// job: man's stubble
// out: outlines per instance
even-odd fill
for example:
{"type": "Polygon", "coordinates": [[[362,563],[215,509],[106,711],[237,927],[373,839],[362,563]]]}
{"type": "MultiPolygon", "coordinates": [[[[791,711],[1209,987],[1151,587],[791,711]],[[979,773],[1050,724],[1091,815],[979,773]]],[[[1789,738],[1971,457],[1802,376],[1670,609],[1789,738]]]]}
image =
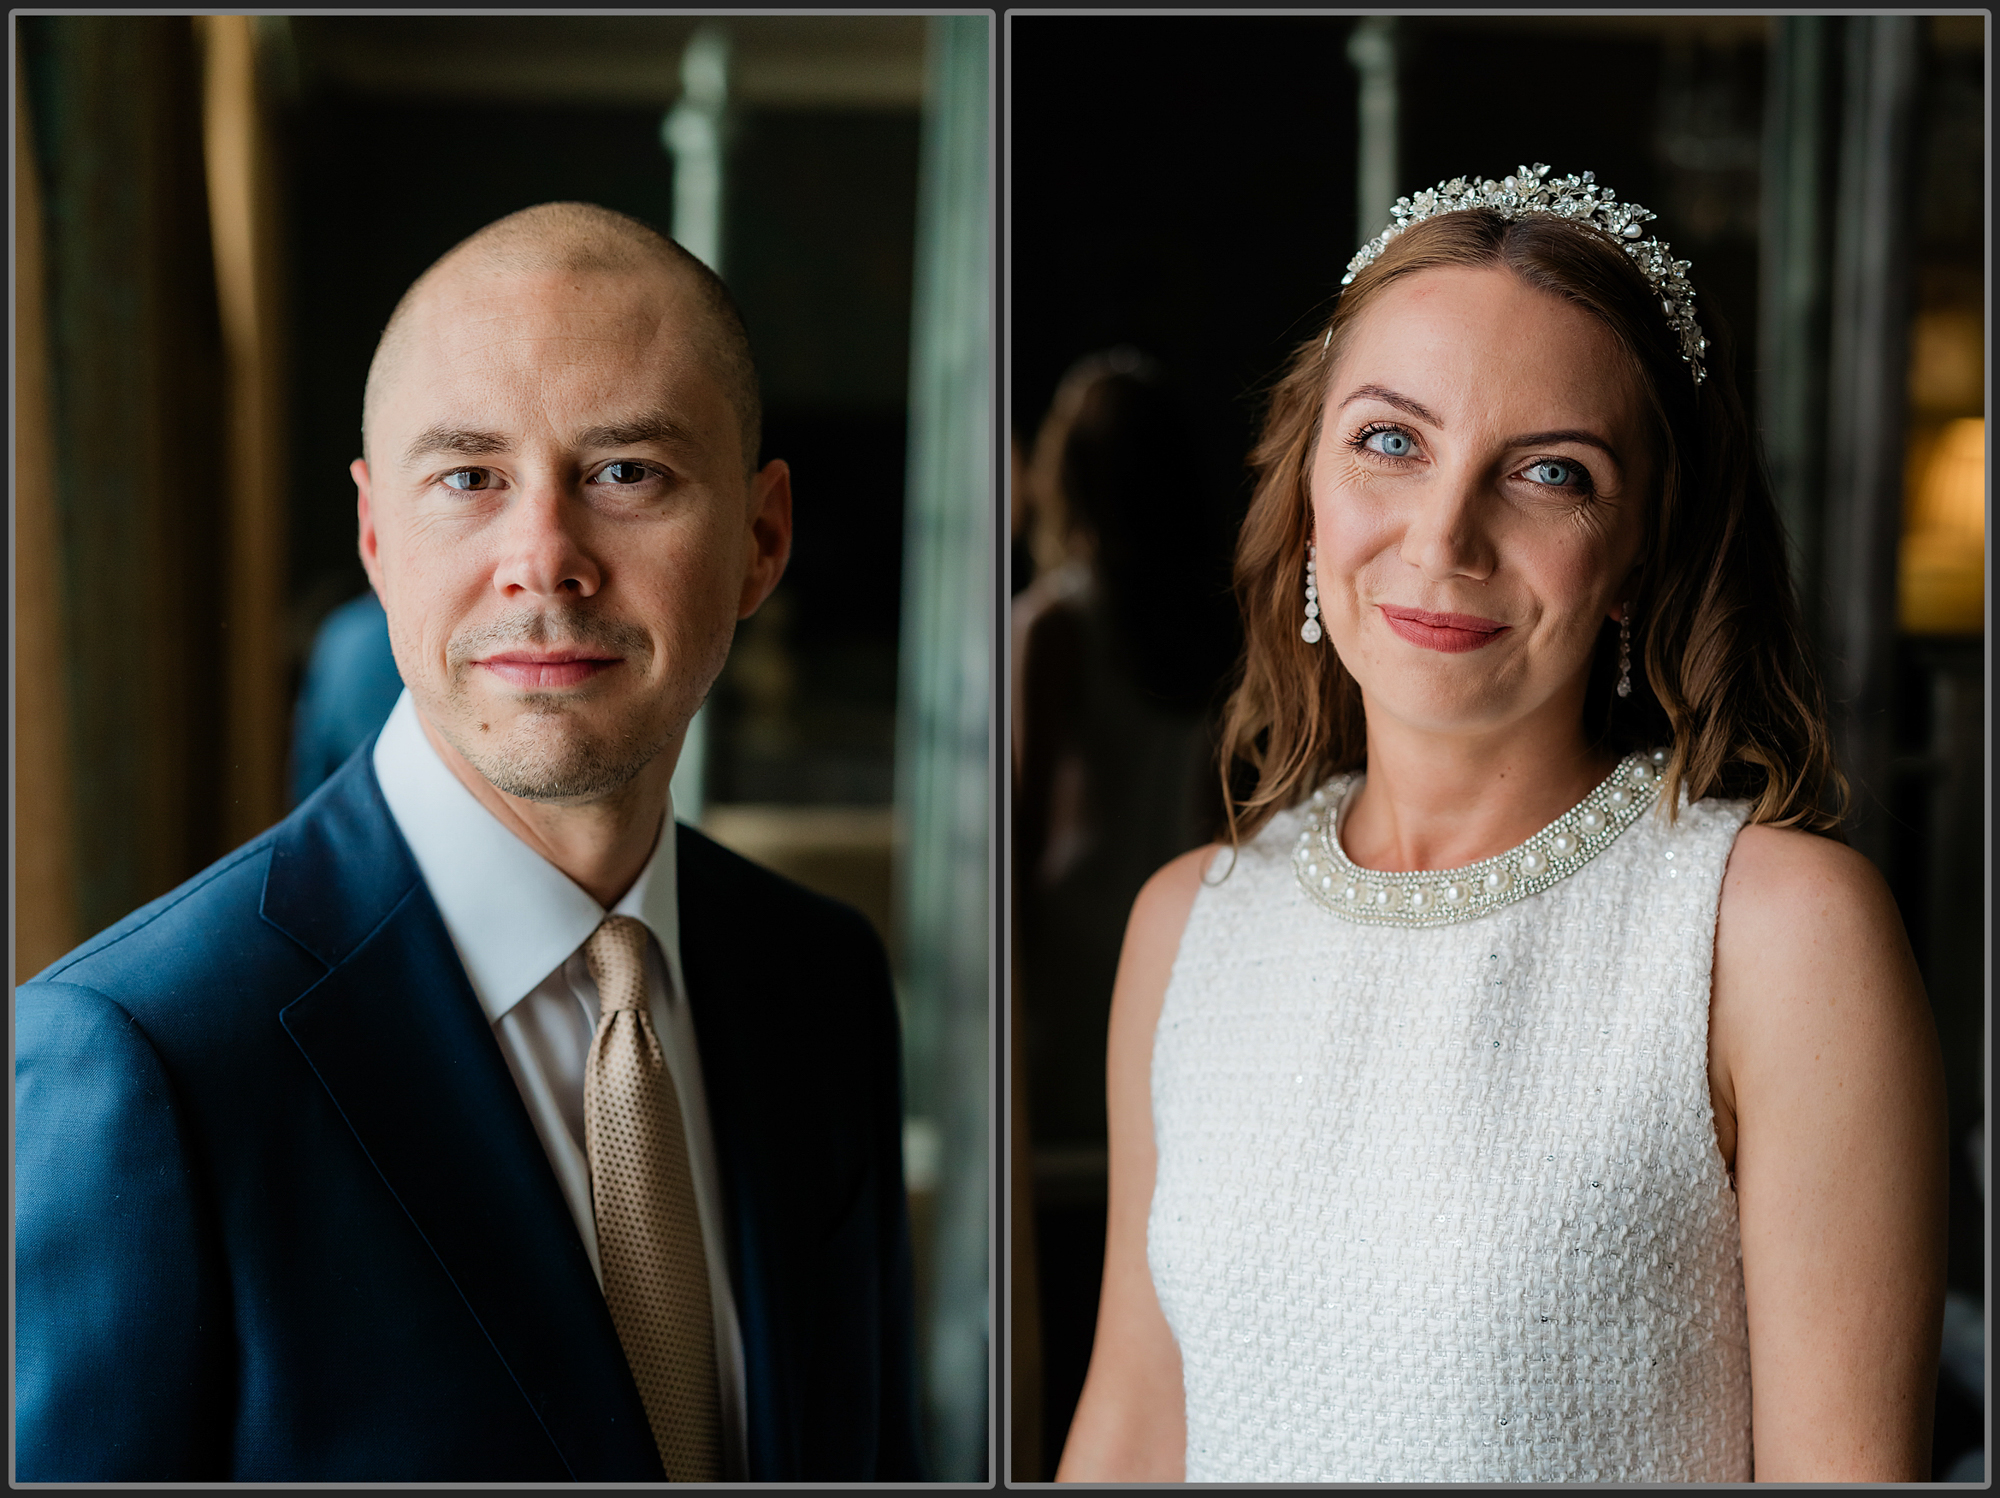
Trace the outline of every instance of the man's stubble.
{"type": "MultiPolygon", "coordinates": [[[[643,679],[655,653],[653,640],[642,628],[575,609],[561,612],[539,611],[464,630],[447,647],[447,713],[431,716],[440,734],[485,779],[504,794],[540,803],[585,804],[614,796],[681,737],[706,694],[713,674],[702,661],[697,683],[688,683],[686,672],[674,672],[663,692],[686,700],[651,704],[635,699],[626,720],[604,729],[587,723],[580,700],[566,692],[538,692],[513,695],[509,725],[499,733],[482,731],[493,710],[477,699],[469,684],[475,661],[510,646],[577,646],[605,650],[643,679]]],[[[716,652],[716,671],[727,648],[726,639],[716,652]]]]}

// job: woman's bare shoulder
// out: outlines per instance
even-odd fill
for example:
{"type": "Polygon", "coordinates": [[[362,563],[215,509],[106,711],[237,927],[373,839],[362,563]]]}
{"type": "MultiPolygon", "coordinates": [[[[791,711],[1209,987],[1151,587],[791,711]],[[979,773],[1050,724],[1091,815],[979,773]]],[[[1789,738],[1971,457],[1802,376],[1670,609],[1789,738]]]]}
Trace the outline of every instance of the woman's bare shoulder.
{"type": "Polygon", "coordinates": [[[1864,855],[1832,839],[1792,829],[1753,824],[1740,831],[1725,870],[1717,919],[1712,1024],[1740,1062],[1752,1059],[1753,1051],[1775,1062],[1801,1054],[1850,1054],[1857,1063],[1892,1035],[1928,1023],[1928,1009],[1899,911],[1883,877],[1864,855]]]}
{"type": "Polygon", "coordinates": [[[1146,882],[1135,899],[1131,920],[1132,929],[1144,928],[1149,934],[1170,930],[1172,941],[1177,942],[1209,866],[1219,849],[1211,843],[1180,855],[1158,869],[1146,882]]]}
{"type": "Polygon", "coordinates": [[[1113,1035],[1122,1037],[1136,1021],[1150,1041],[1151,1020],[1158,1015],[1183,932],[1216,848],[1211,844],[1182,854],[1160,868],[1149,878],[1136,897],[1128,920],[1113,997],[1113,1035]]]}
{"type": "Polygon", "coordinates": [[[1901,920],[1885,881],[1870,860],[1852,848],[1827,837],[1795,829],[1753,823],[1739,832],[1725,870],[1719,914],[1724,922],[1755,942],[1795,952],[1802,946],[1835,947],[1876,939],[1892,930],[1901,938],[1901,920]]]}

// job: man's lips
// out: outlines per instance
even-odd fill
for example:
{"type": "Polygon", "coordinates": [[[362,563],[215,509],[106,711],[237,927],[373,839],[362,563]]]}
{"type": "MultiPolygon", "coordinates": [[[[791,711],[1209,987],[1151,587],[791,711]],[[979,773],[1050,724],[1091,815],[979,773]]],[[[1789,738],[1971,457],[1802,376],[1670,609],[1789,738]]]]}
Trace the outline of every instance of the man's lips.
{"type": "Polygon", "coordinates": [[[572,652],[509,651],[475,662],[518,690],[547,690],[576,686],[619,664],[619,659],[572,652]]]}
{"type": "Polygon", "coordinates": [[[1505,634],[1510,626],[1481,617],[1384,606],[1379,606],[1388,625],[1400,638],[1422,647],[1448,653],[1460,653],[1479,649],[1505,634]]]}

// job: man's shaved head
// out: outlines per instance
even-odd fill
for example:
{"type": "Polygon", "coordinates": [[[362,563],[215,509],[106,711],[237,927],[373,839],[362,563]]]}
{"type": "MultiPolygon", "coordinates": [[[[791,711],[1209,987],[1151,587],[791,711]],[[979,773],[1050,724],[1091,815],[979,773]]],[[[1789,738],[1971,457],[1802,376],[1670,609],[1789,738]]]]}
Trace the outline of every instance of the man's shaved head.
{"type": "Polygon", "coordinates": [[[693,289],[706,316],[704,351],[739,422],[745,471],[757,469],[761,440],[761,402],[748,337],[740,314],[723,280],[673,240],[635,218],[589,203],[555,202],[526,208],[489,224],[455,246],[423,273],[398,302],[383,332],[369,370],[365,392],[362,436],[365,455],[378,407],[391,388],[415,330],[415,312],[427,287],[457,268],[525,275],[561,274],[627,276],[659,271],[693,289]]]}

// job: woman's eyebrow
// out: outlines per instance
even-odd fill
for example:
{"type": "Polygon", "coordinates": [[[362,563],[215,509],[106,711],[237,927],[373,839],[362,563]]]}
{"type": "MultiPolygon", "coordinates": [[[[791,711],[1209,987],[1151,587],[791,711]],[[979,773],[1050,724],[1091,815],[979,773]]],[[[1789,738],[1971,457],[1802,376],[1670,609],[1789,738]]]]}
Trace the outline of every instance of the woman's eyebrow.
{"type": "MultiPolygon", "coordinates": [[[[1567,443],[1586,445],[1602,451],[1622,474],[1623,464],[1618,452],[1600,437],[1581,429],[1559,429],[1516,436],[1509,443],[1510,448],[1567,443]]],[[[1377,385],[1364,385],[1351,392],[1341,403],[1341,409],[1356,400],[1373,398],[1441,430],[1445,427],[1442,421],[1421,403],[1399,393],[1377,385]]]]}
{"type": "Polygon", "coordinates": [[[1373,398],[1391,406],[1442,431],[1444,425],[1438,417],[1422,404],[1409,397],[1376,385],[1360,386],[1342,401],[1341,408],[1358,399],[1373,398]]]}
{"type": "Polygon", "coordinates": [[[1518,436],[1510,441],[1509,447],[1527,447],[1567,443],[1587,445],[1603,452],[1622,474],[1623,464],[1616,450],[1603,439],[1587,431],[1572,429],[1561,429],[1518,436]]]}

